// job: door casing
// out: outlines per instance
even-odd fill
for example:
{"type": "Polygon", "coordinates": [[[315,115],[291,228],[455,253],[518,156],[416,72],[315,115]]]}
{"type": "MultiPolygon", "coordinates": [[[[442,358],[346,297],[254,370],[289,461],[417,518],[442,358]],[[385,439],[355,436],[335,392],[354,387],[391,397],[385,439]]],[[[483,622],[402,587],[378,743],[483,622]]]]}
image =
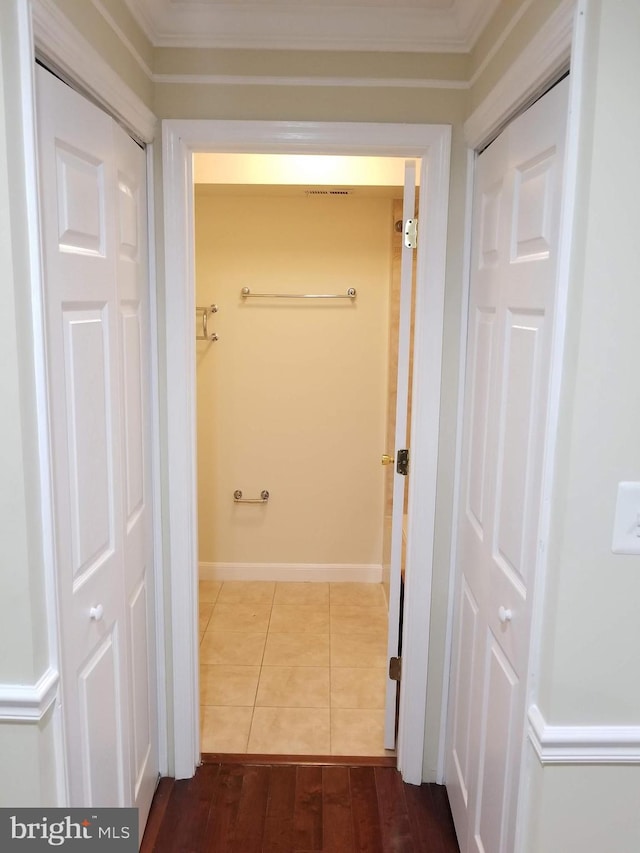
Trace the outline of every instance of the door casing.
{"type": "Polygon", "coordinates": [[[163,122],[163,156],[165,239],[168,447],[168,507],[171,566],[185,568],[171,572],[173,683],[173,729],[176,778],[189,778],[199,760],[197,604],[197,526],[195,410],[195,348],[193,318],[195,309],[194,244],[192,156],[196,152],[289,153],[413,157],[422,159],[419,208],[424,212],[419,224],[414,359],[412,435],[417,437],[412,447],[408,521],[407,574],[403,639],[403,682],[401,690],[397,752],[398,766],[405,780],[418,785],[422,778],[432,566],[437,468],[451,128],[443,125],[416,125],[241,121],[171,120],[163,122]],[[412,517],[420,518],[420,524],[412,524],[412,517]],[[420,246],[429,247],[428,253],[420,252],[420,246]]]}

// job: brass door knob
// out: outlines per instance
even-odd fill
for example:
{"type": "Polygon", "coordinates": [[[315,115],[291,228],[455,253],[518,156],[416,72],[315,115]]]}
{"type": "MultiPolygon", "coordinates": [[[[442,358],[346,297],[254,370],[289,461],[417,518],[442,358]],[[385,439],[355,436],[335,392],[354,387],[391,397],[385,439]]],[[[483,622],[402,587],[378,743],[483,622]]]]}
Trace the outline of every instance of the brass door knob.
{"type": "Polygon", "coordinates": [[[394,459],[391,455],[384,454],[381,458],[381,463],[384,467],[384,465],[389,465],[394,463],[394,459]]]}

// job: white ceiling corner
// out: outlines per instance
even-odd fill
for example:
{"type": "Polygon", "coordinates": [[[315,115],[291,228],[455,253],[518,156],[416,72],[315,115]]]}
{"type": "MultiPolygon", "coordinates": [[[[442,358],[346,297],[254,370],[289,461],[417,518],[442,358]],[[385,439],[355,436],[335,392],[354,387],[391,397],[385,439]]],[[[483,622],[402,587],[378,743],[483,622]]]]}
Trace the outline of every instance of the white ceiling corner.
{"type": "Polygon", "coordinates": [[[464,52],[469,51],[498,5],[499,0],[137,0],[125,0],[128,7],[153,44],[159,47],[184,47],[355,50],[429,52],[464,52]]]}

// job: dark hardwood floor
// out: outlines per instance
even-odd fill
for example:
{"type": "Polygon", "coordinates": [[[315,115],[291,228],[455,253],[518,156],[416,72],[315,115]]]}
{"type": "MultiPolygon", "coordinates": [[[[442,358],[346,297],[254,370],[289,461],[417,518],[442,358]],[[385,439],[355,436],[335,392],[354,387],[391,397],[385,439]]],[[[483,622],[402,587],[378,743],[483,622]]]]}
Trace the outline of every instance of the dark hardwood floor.
{"type": "Polygon", "coordinates": [[[459,853],[445,789],[437,785],[412,786],[403,783],[397,770],[390,766],[316,764],[252,763],[248,757],[245,763],[212,762],[203,764],[191,780],[162,779],[155,796],[141,849],[142,853],[309,853],[449,853],[459,853]]]}

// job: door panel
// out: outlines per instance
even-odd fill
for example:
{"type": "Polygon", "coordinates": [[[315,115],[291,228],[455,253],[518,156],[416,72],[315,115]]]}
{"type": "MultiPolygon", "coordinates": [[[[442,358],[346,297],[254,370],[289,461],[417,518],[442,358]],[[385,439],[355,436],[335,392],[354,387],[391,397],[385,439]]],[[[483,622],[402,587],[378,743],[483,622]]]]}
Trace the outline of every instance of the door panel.
{"type": "Polygon", "coordinates": [[[493,324],[495,320],[495,312],[490,310],[477,310],[474,319],[474,341],[475,351],[472,358],[473,372],[471,387],[471,420],[467,483],[467,512],[469,520],[474,526],[476,534],[482,539],[484,532],[484,515],[485,469],[487,434],[487,423],[489,399],[489,380],[491,375],[493,335],[493,324]]]}
{"type": "Polygon", "coordinates": [[[119,126],[114,126],[114,145],[117,179],[117,293],[119,312],[119,352],[122,419],[124,528],[124,578],[127,607],[128,691],[130,697],[131,771],[133,802],[140,810],[140,823],[144,826],[157,780],[157,726],[155,704],[155,675],[148,662],[155,660],[153,609],[150,464],[151,428],[147,401],[150,397],[149,382],[149,310],[146,230],[147,215],[144,153],[119,126]]]}
{"type": "Polygon", "coordinates": [[[134,798],[137,803],[144,794],[143,787],[147,781],[146,777],[153,766],[153,753],[154,733],[149,710],[151,702],[147,669],[149,657],[148,639],[149,633],[147,614],[149,606],[147,592],[146,571],[144,577],[129,603],[129,617],[130,657],[131,663],[130,682],[133,686],[132,693],[132,733],[133,743],[132,754],[133,768],[134,798]]]}
{"type": "MultiPolygon", "coordinates": [[[[460,697],[459,708],[465,708],[469,706],[475,659],[475,651],[479,644],[478,637],[478,618],[479,608],[469,588],[464,583],[461,592],[459,630],[457,641],[458,658],[456,664],[457,681],[455,686],[456,694],[460,697]]],[[[454,717],[452,748],[457,785],[466,808],[470,783],[470,744],[469,717],[464,714],[458,714],[454,717]]]]}
{"type": "Polygon", "coordinates": [[[144,431],[141,378],[142,367],[140,361],[141,351],[140,308],[137,304],[128,305],[124,303],[121,307],[121,334],[123,363],[127,365],[127,382],[124,392],[123,404],[126,466],[125,473],[126,514],[128,529],[135,523],[136,517],[144,507],[145,501],[144,488],[143,443],[144,431]]]}
{"type": "Polygon", "coordinates": [[[517,734],[518,720],[516,719],[518,678],[495,636],[489,632],[486,642],[486,657],[483,682],[485,686],[484,711],[479,742],[479,757],[477,787],[477,800],[472,848],[480,853],[491,851],[511,852],[512,848],[505,846],[506,831],[503,822],[509,813],[509,806],[514,788],[512,769],[514,765],[514,751],[521,749],[517,734]]]}
{"type": "Polygon", "coordinates": [[[60,251],[85,255],[104,256],[106,239],[105,226],[105,206],[106,206],[103,162],[85,151],[79,151],[62,140],[56,139],[57,192],[59,246],[60,251]]]}
{"type": "Polygon", "coordinates": [[[83,786],[88,801],[101,807],[122,807],[128,805],[124,759],[124,738],[120,690],[121,674],[119,668],[119,652],[115,631],[104,636],[79,674],[78,689],[80,700],[80,745],[84,775],[83,786]]]}
{"type": "Polygon", "coordinates": [[[543,462],[552,339],[568,81],[563,81],[515,121],[478,157],[475,179],[467,359],[463,425],[461,498],[457,537],[457,599],[449,725],[448,782],[452,810],[462,852],[508,853],[513,850],[520,759],[524,729],[524,706],[530,647],[531,603],[536,579],[543,462]]]}
{"type": "Polygon", "coordinates": [[[112,469],[109,450],[109,433],[110,381],[107,361],[108,343],[104,338],[108,333],[103,308],[75,308],[64,304],[61,311],[64,341],[65,370],[68,380],[66,387],[66,419],[68,427],[68,448],[72,558],[74,586],[80,585],[114,549],[113,522],[114,499],[112,469]]]}
{"type": "Polygon", "coordinates": [[[150,586],[152,558],[149,495],[148,355],[145,178],[145,155],[114,121],[45,70],[37,68],[38,126],[51,439],[54,474],[54,503],[61,633],[61,669],[71,806],[138,806],[143,829],[157,774],[154,696],[153,597],[150,586]]]}
{"type": "MultiPolygon", "coordinates": [[[[412,301],[414,270],[414,249],[407,247],[403,240],[401,249],[400,300],[398,327],[398,338],[395,413],[394,457],[397,461],[398,449],[408,448],[408,420],[412,314],[412,301]]],[[[389,658],[399,655],[401,642],[400,625],[402,617],[402,554],[403,526],[407,477],[396,473],[395,462],[388,476],[393,476],[390,541],[389,609],[387,653],[389,658]]],[[[385,714],[384,745],[386,749],[394,749],[396,741],[396,719],[398,682],[387,677],[385,700],[385,714]]],[[[416,200],[416,161],[406,161],[403,194],[403,222],[415,218],[416,200]]]]}

